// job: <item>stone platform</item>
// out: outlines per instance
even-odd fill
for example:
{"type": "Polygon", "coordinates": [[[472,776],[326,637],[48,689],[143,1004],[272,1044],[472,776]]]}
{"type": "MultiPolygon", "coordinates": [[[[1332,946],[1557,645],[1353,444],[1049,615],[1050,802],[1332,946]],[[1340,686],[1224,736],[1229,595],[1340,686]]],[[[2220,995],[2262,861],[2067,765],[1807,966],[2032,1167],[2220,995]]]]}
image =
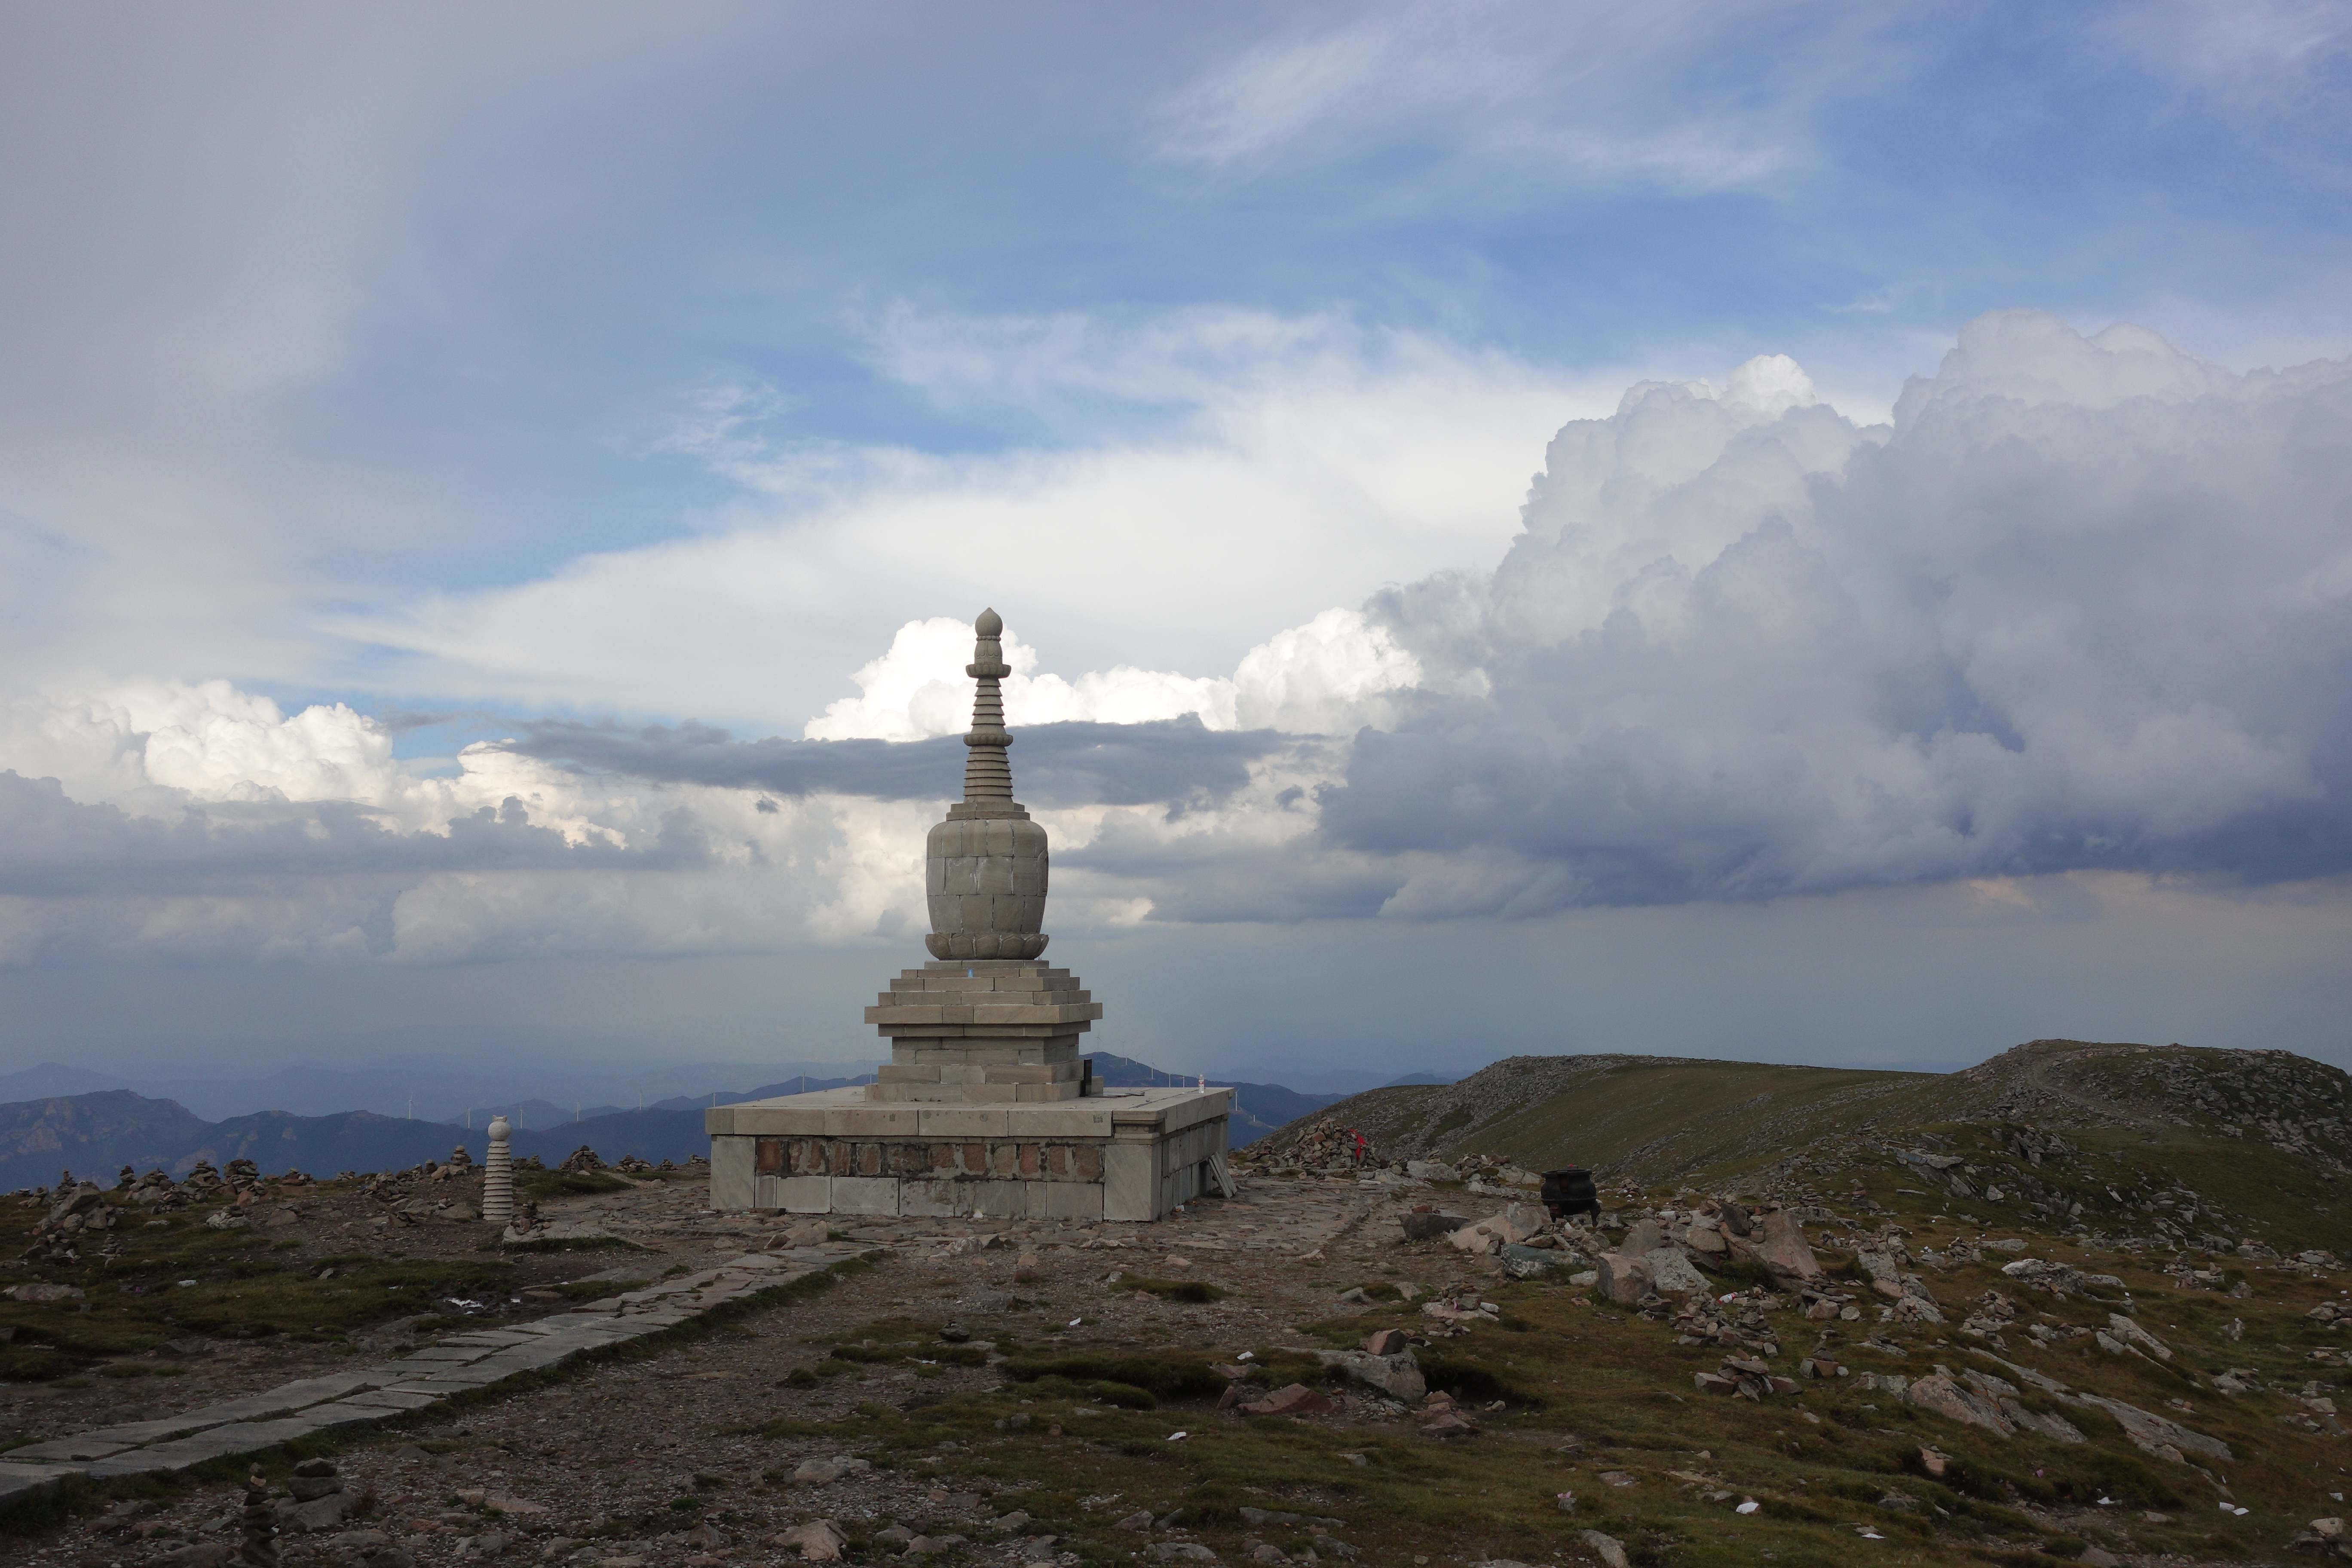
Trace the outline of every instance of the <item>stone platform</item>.
{"type": "Polygon", "coordinates": [[[704,1113],[712,1140],[711,1204],[715,1208],[816,1214],[1150,1221],[1213,1187],[1209,1162],[1224,1154],[1231,1089],[1169,1088],[1108,1089],[1055,1101],[879,1101],[856,1086],[718,1107],[704,1113]]]}

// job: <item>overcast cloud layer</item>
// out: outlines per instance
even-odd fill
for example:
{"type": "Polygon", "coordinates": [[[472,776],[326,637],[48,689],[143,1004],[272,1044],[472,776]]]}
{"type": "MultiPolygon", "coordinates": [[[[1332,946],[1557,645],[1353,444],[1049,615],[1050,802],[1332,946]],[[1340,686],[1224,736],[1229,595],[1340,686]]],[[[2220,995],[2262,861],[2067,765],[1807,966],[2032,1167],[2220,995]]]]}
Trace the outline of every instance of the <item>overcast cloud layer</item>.
{"type": "MultiPolygon", "coordinates": [[[[1055,957],[1120,963],[1170,1031],[1152,1048],[1344,1054],[1415,1017],[1396,1067],[1446,1066],[1445,1011],[1370,998],[1420,969],[1433,997],[1503,951],[1536,992],[1483,989],[1451,1053],[1569,1027],[1548,965],[1641,945],[1662,1010],[1678,951],[1806,952],[1916,922],[1918,994],[1961,969],[1991,993],[2032,966],[1993,933],[2031,926],[2083,960],[2032,981],[2000,1028],[2169,1034],[2171,1011],[2123,1009],[2123,945],[2257,1006],[2234,1041],[2346,1053],[2341,963],[2302,959],[2352,925],[2352,118],[2342,8],[2292,0],[2033,7],[1489,4],[1126,12],[1038,5],[883,12],[709,2],[668,8],[252,8],[229,18],[21,9],[0,21],[0,200],[16,217],[0,283],[0,1052],[59,1053],[79,1012],[142,974],[188,1034],[292,1033],[281,999],[395,973],[350,1023],[467,1022],[566,965],[646,964],[641,1029],[691,1055],[724,974],[878,973],[918,949],[921,837],[961,776],[971,615],[1004,614],[1016,788],[1054,836],[1055,957]],[[1335,974],[1328,1006],[1155,970],[1152,953],[1264,976],[1335,974]]],[[[1747,1015],[1730,992],[1653,1035],[1636,997],[1611,1040],[1729,1051],[1747,1015]]],[[[1855,1007],[1822,1050],[1901,1058],[1901,1008],[1865,1049],[1855,1007]]]]}

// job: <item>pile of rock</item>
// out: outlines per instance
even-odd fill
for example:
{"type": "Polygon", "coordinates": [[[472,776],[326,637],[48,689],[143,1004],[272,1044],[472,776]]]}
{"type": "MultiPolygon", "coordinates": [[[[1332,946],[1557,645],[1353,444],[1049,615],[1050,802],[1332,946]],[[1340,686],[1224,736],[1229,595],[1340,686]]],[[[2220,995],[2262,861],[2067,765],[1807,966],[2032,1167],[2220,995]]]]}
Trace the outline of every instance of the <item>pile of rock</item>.
{"type": "Polygon", "coordinates": [[[605,1169],[604,1163],[591,1146],[583,1143],[562,1162],[558,1169],[565,1173],[582,1174],[592,1173],[605,1169]]]}
{"type": "MultiPolygon", "coordinates": [[[[650,1173],[655,1168],[649,1162],[632,1154],[625,1154],[612,1168],[624,1174],[650,1173]]],[[[668,1163],[665,1162],[663,1166],[667,1167],[668,1163]]]]}
{"type": "Polygon", "coordinates": [[[2340,1516],[2311,1520],[2305,1534],[2292,1542],[2291,1550],[2300,1553],[2352,1562],[2352,1533],[2347,1533],[2346,1520],[2340,1516]]]}
{"type": "Polygon", "coordinates": [[[1772,1373],[1769,1365],[1759,1358],[1725,1357],[1717,1373],[1700,1372],[1695,1374],[1696,1386],[1701,1391],[1761,1402],[1766,1395],[1775,1394],[1789,1394],[1797,1392],[1797,1381],[1772,1373]]]}
{"type": "Polygon", "coordinates": [[[373,1223],[378,1229],[416,1224],[430,1220],[470,1224],[480,1216],[468,1192],[449,1190],[444,1184],[475,1173],[469,1163],[463,1168],[430,1162],[411,1170],[377,1174],[367,1182],[361,1193],[384,1205],[383,1211],[373,1223]]]}
{"type": "Polygon", "coordinates": [[[1988,1290],[1979,1297],[1958,1330],[1964,1336],[2006,1348],[2003,1332],[2021,1314],[2021,1309],[2018,1303],[1996,1290],[1988,1290]]]}
{"type": "Polygon", "coordinates": [[[442,1181],[460,1180],[474,1173],[474,1164],[467,1149],[462,1144],[454,1148],[449,1160],[432,1171],[433,1179],[442,1181]]]}
{"type": "Polygon", "coordinates": [[[115,1225],[115,1211],[97,1184],[85,1182],[68,1187],[62,1182],[46,1215],[37,1223],[33,1242],[21,1256],[27,1261],[66,1262],[78,1258],[80,1245],[91,1236],[110,1230],[115,1225]]]}
{"type": "MultiPolygon", "coordinates": [[[[1702,1291],[1685,1298],[1673,1309],[1671,1321],[1680,1344],[1706,1344],[1740,1350],[1757,1356],[1773,1356],[1780,1352],[1779,1340],[1767,1314],[1781,1304],[1779,1298],[1762,1290],[1729,1294],[1721,1300],[1702,1291]]],[[[1647,1315],[1661,1315],[1654,1308],[1647,1315]]]]}
{"type": "Polygon", "coordinates": [[[1870,1279],[1873,1291],[1892,1304],[1880,1310],[1880,1320],[1942,1324],[1945,1320],[1922,1276],[1905,1268],[1912,1259],[1898,1239],[1887,1234],[1877,1244],[1862,1247],[1855,1254],[1857,1266],[1870,1279]]]}
{"type": "Polygon", "coordinates": [[[131,1179],[131,1167],[124,1166],[121,1179],[117,1189],[131,1204],[146,1208],[163,1209],[184,1207],[187,1199],[165,1172],[159,1168],[151,1169],[142,1175],[131,1179]]]}
{"type": "Polygon", "coordinates": [[[221,1175],[209,1161],[200,1157],[182,1183],[183,1187],[193,1196],[200,1199],[206,1198],[222,1189],[224,1184],[221,1175]]]}
{"type": "Polygon", "coordinates": [[[1355,1169],[1372,1162],[1368,1142],[1358,1131],[1326,1117],[1313,1121],[1277,1147],[1268,1149],[1264,1158],[1276,1163],[1293,1165],[1308,1170],[1355,1169]]]}
{"type": "Polygon", "coordinates": [[[364,1494],[350,1490],[332,1461],[313,1458],[296,1464],[289,1483],[290,1498],[278,1501],[273,1510],[274,1521],[280,1530],[297,1532],[322,1531],[339,1528],[360,1508],[364,1494]]]}

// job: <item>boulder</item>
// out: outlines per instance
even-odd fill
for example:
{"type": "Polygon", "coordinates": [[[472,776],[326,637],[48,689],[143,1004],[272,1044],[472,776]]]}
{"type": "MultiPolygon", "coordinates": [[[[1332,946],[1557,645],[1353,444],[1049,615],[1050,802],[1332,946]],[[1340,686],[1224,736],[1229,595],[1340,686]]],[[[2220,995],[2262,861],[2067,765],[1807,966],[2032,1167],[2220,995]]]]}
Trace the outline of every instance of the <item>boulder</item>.
{"type": "Polygon", "coordinates": [[[1363,1351],[1317,1352],[1325,1365],[1341,1367],[1350,1377],[1407,1405],[1419,1403],[1426,1394],[1426,1382],[1410,1348],[1394,1354],[1378,1355],[1363,1351]]]}
{"type": "Polygon", "coordinates": [[[2083,1293],[2087,1282],[2083,1273],[2071,1266],[2049,1260],[2025,1258],[2002,1266],[2001,1272],[2006,1276],[2032,1287],[2045,1289],[2063,1294],[2083,1293]]]}
{"type": "Polygon", "coordinates": [[[1253,1415],[1300,1415],[1327,1413],[1336,1408],[1336,1402],[1328,1396],[1299,1384],[1292,1384],[1276,1391],[1262,1399],[1237,1406],[1244,1414],[1253,1415]]]}
{"type": "Polygon", "coordinates": [[[1634,1221],[1629,1227],[1618,1248],[1622,1252],[1634,1256],[1643,1255],[1664,1245],[1665,1238],[1663,1229],[1654,1219],[1645,1216],[1634,1221]]]}
{"type": "Polygon", "coordinates": [[[1551,1248],[1540,1248],[1507,1244],[1500,1248],[1499,1255],[1505,1271],[1514,1279],[1538,1279],[1553,1278],[1580,1268],[1583,1260],[1573,1252],[1551,1248]]]}
{"type": "Polygon", "coordinates": [[[5,1293],[8,1299],[30,1304],[47,1304],[84,1299],[85,1293],[81,1288],[62,1284],[33,1282],[11,1287],[5,1293]]]}
{"type": "Polygon", "coordinates": [[[1597,1530],[1587,1529],[1580,1531],[1580,1541],[1608,1568],[1630,1568],[1630,1558],[1622,1542],[1616,1538],[1597,1530]]]}
{"type": "Polygon", "coordinates": [[[1905,1401],[1916,1407],[1967,1425],[1981,1426],[2005,1436],[2013,1436],[2015,1428],[1996,1403],[1958,1384],[1948,1373],[1941,1371],[1913,1382],[1904,1393],[1905,1401]]]}
{"type": "Polygon", "coordinates": [[[1549,1221],[1548,1212],[1539,1205],[1516,1204],[1454,1232],[1448,1237],[1456,1247],[1467,1252],[1492,1253],[1506,1246],[1515,1246],[1541,1232],[1549,1221]]]}
{"type": "Polygon", "coordinates": [[[1679,1297],[1707,1293],[1709,1288],[1706,1281],[1680,1248],[1662,1246],[1643,1255],[1641,1260],[1648,1266],[1651,1276],[1651,1287],[1662,1296],[1679,1297]]]}
{"type": "Polygon", "coordinates": [[[1602,1253],[1595,1261],[1598,1289],[1610,1301],[1622,1305],[1633,1305],[1652,1289],[1652,1279],[1646,1259],[1619,1252],[1602,1253]]]}
{"type": "Polygon", "coordinates": [[[1467,1217],[1434,1210],[1416,1210],[1401,1216],[1403,1232],[1408,1240],[1428,1240],[1449,1235],[1471,1224],[1467,1217]]]}
{"type": "Polygon", "coordinates": [[[1823,1272],[1793,1214],[1783,1208],[1776,1208],[1760,1216],[1761,1241],[1757,1256],[1775,1279],[1792,1284],[1819,1279],[1823,1272]]]}

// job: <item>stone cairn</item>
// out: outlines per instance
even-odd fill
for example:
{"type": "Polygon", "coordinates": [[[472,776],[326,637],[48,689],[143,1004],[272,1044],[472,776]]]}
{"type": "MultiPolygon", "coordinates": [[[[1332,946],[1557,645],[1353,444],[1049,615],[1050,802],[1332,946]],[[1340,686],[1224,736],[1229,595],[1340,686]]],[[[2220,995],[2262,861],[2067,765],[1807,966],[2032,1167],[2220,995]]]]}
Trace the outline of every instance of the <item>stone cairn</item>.
{"type": "Polygon", "coordinates": [[[495,1117],[489,1124],[481,1214],[484,1223],[501,1231],[513,1221],[514,1186],[510,1150],[510,1125],[503,1115],[495,1117]]]}
{"type": "Polygon", "coordinates": [[[278,1542],[277,1512],[268,1480],[257,1468],[247,1478],[240,1518],[242,1537],[236,1561],[251,1568],[279,1568],[281,1558],[278,1542]]]}

